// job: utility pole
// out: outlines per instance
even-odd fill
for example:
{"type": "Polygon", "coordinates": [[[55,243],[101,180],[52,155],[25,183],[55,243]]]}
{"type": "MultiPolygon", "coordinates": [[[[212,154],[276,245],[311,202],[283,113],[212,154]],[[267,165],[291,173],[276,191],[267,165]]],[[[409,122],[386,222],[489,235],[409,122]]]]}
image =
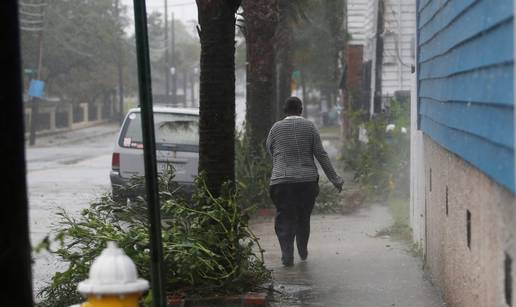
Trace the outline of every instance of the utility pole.
{"type": "Polygon", "coordinates": [[[187,70],[188,69],[184,68],[183,73],[183,88],[184,104],[185,108],[187,105],[187,89],[188,75],[187,70]]]}
{"type": "Polygon", "coordinates": [[[195,78],[196,74],[195,73],[195,68],[194,70],[190,75],[190,81],[191,99],[191,106],[194,107],[195,105],[195,78]]]}
{"type": "Polygon", "coordinates": [[[376,28],[375,45],[375,55],[374,53],[375,61],[375,74],[370,77],[375,78],[375,86],[373,94],[372,109],[373,113],[380,113],[382,108],[382,76],[383,60],[384,44],[382,34],[384,31],[384,1],[380,0],[377,4],[376,28]]]}
{"type": "Polygon", "coordinates": [[[172,13],[171,24],[171,51],[172,55],[171,60],[171,67],[170,71],[172,75],[172,100],[176,105],[177,103],[177,98],[176,94],[177,90],[177,75],[176,66],[175,45],[175,18],[174,13],[172,13]]]}
{"type": "MultiPolygon", "coordinates": [[[[165,88],[165,95],[167,104],[171,103],[170,102],[170,74],[169,55],[169,51],[170,45],[168,39],[168,31],[169,33],[168,24],[168,0],[164,0],[164,11],[165,9],[164,15],[165,19],[164,20],[164,26],[165,32],[164,30],[165,52],[165,83],[166,81],[165,88]]],[[[172,23],[173,25],[173,21],[172,19],[172,23]]]]}
{"type": "MultiPolygon", "coordinates": [[[[118,76],[118,87],[119,109],[119,120],[121,124],[124,117],[124,102],[123,67],[123,60],[122,43],[119,39],[117,52],[118,54],[117,64],[118,76]]],[[[115,0],[115,15],[118,23],[119,19],[119,0],[115,0]]],[[[124,31],[121,28],[119,29],[124,31]]]]}
{"type": "MultiPolygon", "coordinates": [[[[30,130],[29,143],[31,146],[35,145],[36,139],[36,130],[38,122],[39,107],[40,99],[35,97],[31,97],[31,117],[30,130]]],[[[38,44],[39,46],[38,57],[37,80],[41,80],[42,61],[43,53],[43,35],[44,27],[45,11],[46,3],[42,2],[40,8],[41,6],[41,28],[38,32],[38,44]]]]}

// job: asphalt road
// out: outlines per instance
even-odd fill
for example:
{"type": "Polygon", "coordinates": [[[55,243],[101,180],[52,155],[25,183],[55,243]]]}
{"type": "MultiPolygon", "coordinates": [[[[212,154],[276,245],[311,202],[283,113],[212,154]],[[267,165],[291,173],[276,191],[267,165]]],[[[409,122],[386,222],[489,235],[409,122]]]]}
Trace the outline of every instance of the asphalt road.
{"type": "MultiPolygon", "coordinates": [[[[86,207],[93,199],[110,190],[109,179],[109,171],[111,167],[111,154],[116,135],[113,125],[82,131],[83,135],[92,132],[91,138],[84,138],[79,141],[73,140],[74,134],[69,135],[67,141],[55,136],[38,139],[39,147],[27,147],[26,155],[29,204],[30,208],[29,214],[31,242],[34,247],[51,231],[53,225],[57,220],[56,212],[61,208],[73,214],[79,213],[81,209],[86,207]],[[100,131],[104,135],[98,136],[100,131]]],[[[39,254],[33,254],[34,259],[33,270],[33,286],[36,294],[45,283],[49,282],[53,273],[63,268],[63,264],[58,262],[46,252],[39,254]]]]}

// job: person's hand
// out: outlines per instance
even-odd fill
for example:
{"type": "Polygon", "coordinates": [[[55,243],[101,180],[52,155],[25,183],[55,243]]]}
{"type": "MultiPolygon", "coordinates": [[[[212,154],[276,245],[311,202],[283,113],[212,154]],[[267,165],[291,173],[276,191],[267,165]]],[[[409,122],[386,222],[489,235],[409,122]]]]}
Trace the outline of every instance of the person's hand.
{"type": "Polygon", "coordinates": [[[334,184],[334,186],[337,190],[340,193],[342,190],[344,182],[344,180],[340,179],[342,180],[338,183],[334,184]]]}

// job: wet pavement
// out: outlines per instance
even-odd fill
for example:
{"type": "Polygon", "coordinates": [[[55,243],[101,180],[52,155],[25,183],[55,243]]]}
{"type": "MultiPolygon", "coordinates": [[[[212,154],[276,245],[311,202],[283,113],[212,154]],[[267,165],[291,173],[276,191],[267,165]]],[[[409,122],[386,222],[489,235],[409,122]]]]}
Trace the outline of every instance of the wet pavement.
{"type": "Polygon", "coordinates": [[[312,229],[309,247],[309,256],[306,262],[300,261],[296,254],[294,267],[282,267],[279,248],[274,232],[272,218],[256,220],[252,227],[261,239],[262,247],[266,250],[265,259],[267,267],[273,270],[275,292],[270,306],[338,306],[361,307],[430,307],[445,306],[439,294],[424,277],[421,260],[411,255],[406,244],[386,237],[375,237],[377,232],[392,224],[392,220],[387,206],[377,205],[369,205],[350,215],[316,215],[312,217],[312,229]]]}
{"type": "MultiPolygon", "coordinates": [[[[31,242],[34,247],[51,231],[52,226],[57,220],[56,212],[62,208],[72,214],[77,214],[92,201],[110,189],[109,178],[109,172],[111,168],[111,155],[119,125],[113,124],[107,124],[68,132],[64,134],[50,135],[38,138],[35,147],[26,147],[27,173],[29,204],[29,222],[31,242]]],[[[59,262],[50,254],[44,252],[39,254],[33,254],[33,286],[35,294],[47,283],[55,272],[64,269],[64,264],[59,262]]]]}

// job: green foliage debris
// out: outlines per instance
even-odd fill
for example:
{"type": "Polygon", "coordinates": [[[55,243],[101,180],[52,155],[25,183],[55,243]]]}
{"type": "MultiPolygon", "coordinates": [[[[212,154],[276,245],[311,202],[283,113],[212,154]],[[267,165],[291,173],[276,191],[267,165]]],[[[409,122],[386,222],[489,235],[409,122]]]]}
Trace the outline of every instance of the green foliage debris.
{"type": "MultiPolygon", "coordinates": [[[[202,175],[196,179],[196,189],[191,204],[176,195],[177,187],[172,180],[174,174],[166,173],[160,177],[160,194],[162,218],[162,232],[166,287],[170,294],[196,296],[220,293],[239,293],[250,290],[266,281],[270,278],[270,272],[264,267],[263,252],[257,239],[248,226],[249,216],[238,202],[238,193],[232,190],[228,184],[224,186],[220,197],[214,198],[207,189],[202,175]]],[[[60,220],[51,239],[44,240],[38,248],[47,250],[69,265],[64,271],[55,273],[50,283],[40,291],[39,297],[41,301],[38,306],[68,306],[83,301],[76,290],[77,283],[87,278],[88,270],[93,260],[105,247],[107,241],[115,241],[136,264],[139,276],[150,281],[150,264],[149,223],[147,217],[145,200],[141,197],[130,202],[122,201],[116,202],[109,195],[105,195],[98,201],[93,203],[79,215],[75,217],[63,211],[59,213],[60,220]]],[[[135,182],[133,189],[139,189],[142,180],[135,182]]]]}

